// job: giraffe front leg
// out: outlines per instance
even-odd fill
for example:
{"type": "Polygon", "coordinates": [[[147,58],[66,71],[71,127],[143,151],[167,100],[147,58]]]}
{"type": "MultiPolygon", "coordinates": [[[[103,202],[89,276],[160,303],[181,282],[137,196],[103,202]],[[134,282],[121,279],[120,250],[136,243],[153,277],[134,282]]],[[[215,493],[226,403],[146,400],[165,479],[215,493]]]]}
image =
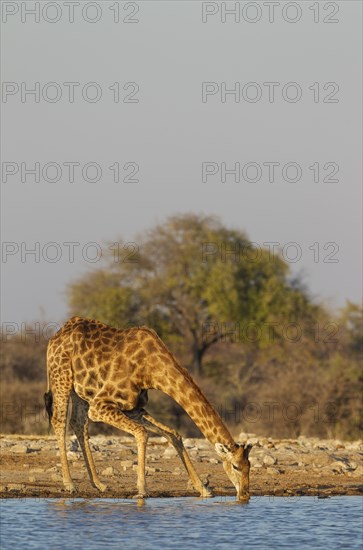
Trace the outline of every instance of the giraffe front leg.
{"type": "Polygon", "coordinates": [[[145,412],[141,420],[144,426],[153,431],[167,438],[176,450],[189,476],[191,483],[197,492],[199,492],[201,497],[206,498],[213,497],[212,491],[205,485],[203,483],[198,475],[183,444],[181,435],[171,428],[158,421],[145,412]]]}
{"type": "Polygon", "coordinates": [[[89,418],[93,421],[106,423],[126,432],[134,436],[137,443],[138,458],[137,481],[137,493],[134,497],[140,499],[147,496],[145,476],[145,463],[146,447],[148,436],[146,430],[136,422],[124,414],[119,408],[119,404],[101,400],[94,400],[91,405],[88,414],[89,418]]]}
{"type": "Polygon", "coordinates": [[[138,455],[138,476],[137,483],[138,493],[133,497],[138,499],[142,499],[148,496],[146,488],[145,468],[146,456],[146,448],[148,436],[146,431],[142,429],[136,436],[138,455]]]}

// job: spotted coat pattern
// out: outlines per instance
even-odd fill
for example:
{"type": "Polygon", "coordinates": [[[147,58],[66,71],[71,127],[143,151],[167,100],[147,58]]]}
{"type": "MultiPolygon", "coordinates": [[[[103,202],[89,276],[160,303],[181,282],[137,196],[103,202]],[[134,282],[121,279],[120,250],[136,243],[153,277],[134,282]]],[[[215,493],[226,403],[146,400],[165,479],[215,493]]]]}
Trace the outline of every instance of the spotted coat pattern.
{"type": "MultiPolygon", "coordinates": [[[[75,432],[82,450],[91,482],[102,491],[106,489],[97,476],[88,442],[88,419],[105,422],[135,436],[138,449],[138,497],[146,496],[145,477],[145,451],[149,430],[164,436],[173,444],[186,468],[194,487],[203,495],[210,496],[210,491],[204,487],[185,450],[179,434],[151,417],[145,409],[148,399],[148,389],[158,389],[169,395],[182,406],[212,444],[224,445],[228,452],[240,456],[239,447],[234,441],[221,419],[189,374],[187,370],[181,367],[154,331],[146,327],[137,327],[123,330],[117,329],[94,320],[73,317],[50,339],[47,352],[48,388],[52,392],[53,404],[52,424],[58,439],[61,455],[64,486],[71,491],[75,490],[70,474],[65,449],[66,418],[70,397],[72,403],[71,426],[75,432]]],[[[244,492],[246,492],[246,471],[245,467],[244,477],[244,492]]],[[[239,466],[248,464],[248,455],[239,466]]]]}

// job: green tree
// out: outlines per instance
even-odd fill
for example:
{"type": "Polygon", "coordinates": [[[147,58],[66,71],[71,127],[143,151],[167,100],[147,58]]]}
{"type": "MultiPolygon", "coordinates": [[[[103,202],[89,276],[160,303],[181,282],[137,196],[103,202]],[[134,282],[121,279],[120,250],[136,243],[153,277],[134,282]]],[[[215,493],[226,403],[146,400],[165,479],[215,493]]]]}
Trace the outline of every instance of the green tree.
{"type": "MultiPolygon", "coordinates": [[[[70,287],[70,302],[72,313],[94,317],[117,326],[143,323],[154,327],[164,339],[176,342],[183,340],[190,352],[194,372],[201,375],[203,358],[207,350],[221,339],[225,339],[230,326],[237,325],[243,329],[252,322],[257,330],[270,321],[273,327],[281,313],[298,315],[300,310],[308,307],[309,301],[303,290],[290,280],[289,267],[279,255],[271,256],[268,250],[255,247],[242,231],[227,228],[215,217],[190,214],[172,216],[139,237],[137,262],[114,261],[114,255],[109,257],[105,269],[87,275],[70,287]]],[[[256,345],[264,345],[270,336],[266,329],[257,340],[256,345]]],[[[246,330],[240,330],[238,338],[242,341],[246,341],[246,330]]]]}
{"type": "Polygon", "coordinates": [[[100,320],[100,321],[117,327],[124,328],[129,325],[131,326],[138,323],[138,315],[140,308],[140,299],[137,290],[123,281],[119,274],[110,269],[101,269],[99,270],[90,272],[77,281],[72,284],[69,290],[69,302],[71,313],[100,320]]]}

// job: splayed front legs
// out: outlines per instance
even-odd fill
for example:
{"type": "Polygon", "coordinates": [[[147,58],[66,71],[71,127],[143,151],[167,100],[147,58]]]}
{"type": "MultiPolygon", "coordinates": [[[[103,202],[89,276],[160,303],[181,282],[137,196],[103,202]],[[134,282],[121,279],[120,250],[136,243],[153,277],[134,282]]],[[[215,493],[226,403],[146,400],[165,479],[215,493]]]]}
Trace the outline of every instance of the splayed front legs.
{"type": "MultiPolygon", "coordinates": [[[[147,430],[167,438],[176,450],[189,476],[195,490],[199,492],[202,497],[212,497],[212,493],[203,483],[199,477],[184,447],[181,436],[174,430],[155,419],[142,409],[130,411],[121,411],[118,404],[99,400],[92,402],[91,406],[83,400],[72,389],[71,393],[72,405],[72,413],[70,423],[78,439],[84,458],[87,470],[92,484],[103,493],[107,488],[99,479],[94,464],[88,440],[88,418],[94,421],[105,422],[134,436],[136,440],[138,456],[137,481],[137,493],[134,498],[145,498],[147,494],[145,475],[146,449],[148,438],[147,430]]],[[[71,479],[65,445],[66,420],[68,405],[66,396],[62,396],[61,400],[56,400],[55,414],[52,420],[53,426],[57,435],[60,450],[64,488],[71,492],[75,492],[75,487],[71,479]]]]}

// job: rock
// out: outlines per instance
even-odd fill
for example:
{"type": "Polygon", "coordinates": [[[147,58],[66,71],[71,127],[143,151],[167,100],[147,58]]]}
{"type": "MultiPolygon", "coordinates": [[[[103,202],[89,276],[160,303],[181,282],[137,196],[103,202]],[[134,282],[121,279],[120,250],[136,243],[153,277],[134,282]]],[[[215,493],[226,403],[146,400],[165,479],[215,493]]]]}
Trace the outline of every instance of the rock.
{"type": "Polygon", "coordinates": [[[62,479],[60,475],[53,473],[51,476],[51,480],[57,482],[61,482],[62,479]]]}
{"type": "Polygon", "coordinates": [[[134,461],[128,460],[124,460],[120,462],[121,467],[125,470],[129,468],[132,468],[135,463],[134,461]]]}
{"type": "Polygon", "coordinates": [[[210,458],[209,461],[210,463],[214,464],[218,464],[222,461],[218,461],[220,460],[214,458],[210,458]]]}
{"type": "Polygon", "coordinates": [[[128,445],[133,445],[135,444],[135,440],[133,437],[129,436],[120,436],[114,439],[118,442],[116,443],[122,443],[128,445]]]}
{"type": "Polygon", "coordinates": [[[357,463],[353,461],[349,461],[348,466],[350,470],[356,470],[358,468],[358,464],[357,463]]]}
{"type": "Polygon", "coordinates": [[[189,438],[185,438],[187,439],[183,439],[183,443],[185,448],[188,449],[196,447],[196,444],[195,439],[189,438]]]}
{"type": "Polygon", "coordinates": [[[167,459],[175,458],[177,455],[177,451],[172,447],[168,447],[164,452],[162,456],[167,459]]]}
{"type": "Polygon", "coordinates": [[[333,450],[333,448],[324,444],[320,443],[317,443],[313,445],[313,449],[322,450],[324,451],[329,450],[333,450]]]}
{"type": "Polygon", "coordinates": [[[261,468],[264,466],[259,462],[257,461],[252,464],[252,468],[255,469],[261,468]]]}
{"type": "Polygon", "coordinates": [[[344,462],[340,461],[334,461],[336,462],[331,463],[328,468],[334,472],[338,473],[342,473],[347,471],[348,469],[348,467],[344,462]]]}
{"type": "Polygon", "coordinates": [[[209,441],[205,440],[198,440],[196,446],[198,450],[206,450],[210,452],[213,448],[209,442],[209,441]]]}
{"type": "Polygon", "coordinates": [[[102,475],[105,476],[113,476],[115,473],[115,471],[113,467],[111,466],[109,467],[108,467],[102,471],[102,475]]]}
{"type": "Polygon", "coordinates": [[[29,476],[28,480],[30,481],[28,482],[35,483],[36,481],[36,477],[34,476],[29,476]]]}
{"type": "Polygon", "coordinates": [[[67,458],[70,460],[78,460],[80,458],[80,454],[76,452],[70,451],[68,451],[67,454],[67,458]]]}
{"type": "Polygon", "coordinates": [[[265,454],[263,458],[263,463],[268,466],[276,464],[277,460],[271,455],[265,454]]]}
{"type": "Polygon", "coordinates": [[[17,453],[22,454],[26,454],[30,452],[30,451],[27,445],[19,443],[20,444],[16,444],[11,447],[11,451],[17,453]]]}
{"type": "Polygon", "coordinates": [[[0,444],[0,449],[2,449],[10,447],[13,445],[13,442],[5,439],[1,439],[0,444]]]}
{"type": "MultiPolygon", "coordinates": [[[[201,452],[200,451],[196,449],[197,450],[190,450],[189,453],[188,453],[191,458],[195,459],[202,458],[204,456],[206,456],[205,453],[201,452]]],[[[209,454],[208,455],[209,457],[209,454]]]]}
{"type": "Polygon", "coordinates": [[[241,432],[238,436],[237,439],[240,441],[246,441],[248,439],[255,438],[258,436],[254,433],[241,432]]]}
{"type": "Polygon", "coordinates": [[[352,450],[361,451],[363,446],[363,444],[362,440],[357,440],[359,441],[351,442],[346,444],[346,448],[352,450]]]}
{"type": "MultiPolygon", "coordinates": [[[[253,445],[255,447],[261,447],[262,445],[260,439],[256,437],[249,437],[248,439],[248,443],[253,445]]],[[[246,443],[246,440],[243,442],[246,443]]]]}
{"type": "Polygon", "coordinates": [[[159,459],[160,457],[160,455],[152,454],[148,454],[147,459],[148,460],[155,461],[159,459]]]}
{"type": "Polygon", "coordinates": [[[44,473],[45,471],[45,469],[44,468],[36,467],[37,468],[32,468],[28,471],[31,473],[44,473]]]}
{"type": "Polygon", "coordinates": [[[148,466],[145,468],[146,474],[148,474],[155,473],[161,471],[159,468],[149,467],[148,466]]]}
{"type": "Polygon", "coordinates": [[[269,474],[273,475],[277,475],[281,473],[280,472],[277,468],[269,467],[267,469],[266,467],[266,472],[269,474]]]}
{"type": "Polygon", "coordinates": [[[40,447],[28,447],[28,453],[38,453],[42,451],[42,448],[40,447]]]}
{"type": "Polygon", "coordinates": [[[250,463],[252,466],[256,463],[258,463],[262,461],[262,456],[261,454],[255,455],[257,454],[250,456],[249,459],[250,463]]]}

